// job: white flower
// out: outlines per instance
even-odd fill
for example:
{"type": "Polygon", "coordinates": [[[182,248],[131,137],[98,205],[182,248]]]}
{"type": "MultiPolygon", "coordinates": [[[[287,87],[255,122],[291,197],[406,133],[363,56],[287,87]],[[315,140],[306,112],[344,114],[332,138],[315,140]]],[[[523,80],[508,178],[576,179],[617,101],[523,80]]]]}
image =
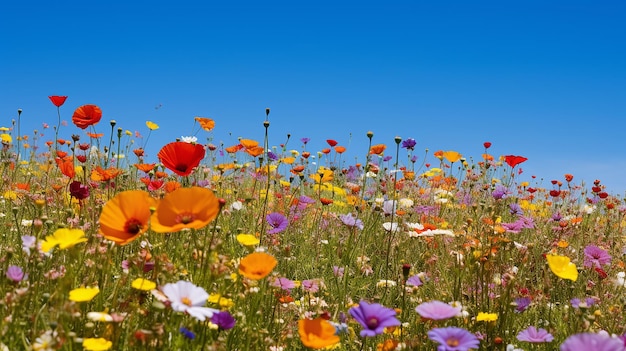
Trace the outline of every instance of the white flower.
{"type": "Polygon", "coordinates": [[[398,201],[398,203],[399,207],[403,209],[407,209],[412,207],[414,205],[414,201],[411,199],[407,198],[403,198],[398,201]]]}
{"type": "Polygon", "coordinates": [[[387,231],[391,232],[395,232],[398,231],[398,223],[386,222],[384,223],[383,224],[383,228],[387,231]]]}
{"type": "Polygon", "coordinates": [[[196,143],[198,139],[194,136],[181,136],[181,141],[187,143],[196,143]]]}
{"type": "Polygon", "coordinates": [[[213,314],[220,311],[212,308],[203,307],[210,295],[202,288],[197,286],[190,282],[184,281],[178,281],[180,282],[167,284],[161,288],[161,292],[165,295],[170,303],[173,310],[180,312],[184,312],[201,321],[211,318],[213,314]]]}
{"type": "Polygon", "coordinates": [[[450,230],[438,229],[430,230],[430,229],[420,233],[410,234],[408,234],[412,237],[431,237],[437,235],[441,235],[455,237],[455,236],[454,232],[450,230]]]}
{"type": "Polygon", "coordinates": [[[241,201],[237,200],[238,201],[234,201],[230,206],[230,210],[232,211],[233,210],[240,211],[243,207],[243,203],[241,201]]]}
{"type": "Polygon", "coordinates": [[[626,272],[622,271],[617,273],[617,276],[615,280],[615,285],[621,287],[626,287],[626,272]]]}
{"type": "Polygon", "coordinates": [[[109,314],[104,312],[88,312],[87,314],[87,318],[93,321],[98,322],[111,322],[113,321],[113,317],[109,314]]]}
{"type": "Polygon", "coordinates": [[[590,214],[594,212],[596,210],[596,206],[595,205],[591,205],[587,204],[583,207],[583,210],[586,214],[590,214]]]}
{"type": "Polygon", "coordinates": [[[394,287],[398,284],[394,281],[390,280],[381,280],[377,282],[376,286],[380,288],[385,287],[394,287]]]}
{"type": "Polygon", "coordinates": [[[33,223],[33,220],[22,219],[21,221],[21,225],[25,227],[31,227],[33,223]]]}

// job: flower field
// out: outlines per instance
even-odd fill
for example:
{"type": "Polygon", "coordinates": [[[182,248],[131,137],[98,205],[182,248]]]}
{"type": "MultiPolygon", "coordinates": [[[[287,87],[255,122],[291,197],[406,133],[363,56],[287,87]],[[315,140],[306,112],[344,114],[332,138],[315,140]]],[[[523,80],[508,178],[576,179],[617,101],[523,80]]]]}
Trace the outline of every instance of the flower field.
{"type": "Polygon", "coordinates": [[[476,162],[464,158],[460,151],[440,151],[417,155],[415,139],[399,137],[379,144],[372,133],[363,136],[369,143],[358,163],[349,163],[340,157],[348,150],[335,140],[326,140],[327,149],[310,150],[307,137],[276,146],[268,139],[269,109],[257,135],[233,145],[213,144],[220,122],[202,116],[189,119],[199,133],[159,145],[156,163],[148,163],[144,148],[159,125],[146,121],[147,138],[125,130],[123,121],[102,121],[102,112],[97,105],[83,105],[71,113],[71,125],[61,123],[66,96],[50,96],[59,118],[42,132],[21,131],[20,116],[10,125],[0,126],[2,181],[0,192],[0,271],[0,350],[8,350],[428,350],[626,350],[626,276],[624,232],[626,205],[597,179],[588,189],[569,174],[552,181],[548,189],[519,178],[523,155],[490,155],[491,142],[484,142],[482,158],[476,162]]]}

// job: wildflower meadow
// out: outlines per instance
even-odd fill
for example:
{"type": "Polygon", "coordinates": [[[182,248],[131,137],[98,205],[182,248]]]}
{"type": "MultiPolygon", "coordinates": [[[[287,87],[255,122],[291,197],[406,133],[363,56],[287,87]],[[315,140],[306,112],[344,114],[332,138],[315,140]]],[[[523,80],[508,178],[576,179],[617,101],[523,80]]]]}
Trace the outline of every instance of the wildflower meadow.
{"type": "MultiPolygon", "coordinates": [[[[65,96],[49,96],[52,119],[38,131],[24,131],[20,124],[20,115],[1,128],[0,251],[0,350],[309,350],[586,350],[626,350],[626,279],[624,230],[626,209],[623,199],[611,193],[599,179],[587,186],[568,173],[544,187],[519,179],[524,150],[517,155],[492,155],[489,142],[476,146],[483,150],[480,160],[463,157],[462,151],[418,151],[413,137],[378,140],[372,131],[362,136],[369,148],[349,151],[363,155],[353,164],[342,157],[348,148],[329,138],[326,149],[312,150],[306,137],[278,145],[269,137],[271,128],[270,109],[259,120],[259,132],[228,146],[220,142],[219,120],[190,116],[188,122],[198,132],[190,136],[171,136],[171,142],[159,146],[152,164],[146,154],[147,138],[125,129],[123,120],[104,120],[98,105],[84,105],[73,111],[64,111],[65,96]]],[[[147,120],[143,134],[168,132],[147,120]]]]}

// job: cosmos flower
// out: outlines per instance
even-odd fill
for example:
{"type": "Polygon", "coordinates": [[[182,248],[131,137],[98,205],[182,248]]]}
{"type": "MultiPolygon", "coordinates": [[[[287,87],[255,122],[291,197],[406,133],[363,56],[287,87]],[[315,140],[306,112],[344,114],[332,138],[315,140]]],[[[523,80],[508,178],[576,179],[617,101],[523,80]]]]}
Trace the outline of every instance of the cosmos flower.
{"type": "Polygon", "coordinates": [[[249,279],[255,280],[259,280],[264,278],[271,273],[277,264],[277,260],[272,256],[266,253],[260,252],[254,252],[241,259],[239,266],[239,273],[245,277],[249,279]]]}
{"type": "Polygon", "coordinates": [[[443,320],[455,317],[461,315],[461,307],[455,307],[441,301],[433,300],[434,301],[425,302],[417,306],[415,310],[422,318],[432,320],[443,320]]]}
{"type": "Polygon", "coordinates": [[[156,202],[147,192],[140,190],[128,190],[119,193],[105,204],[101,212],[99,220],[99,231],[105,238],[114,242],[120,245],[125,245],[131,242],[149,229],[148,225],[151,215],[151,208],[156,202]]]}
{"type": "Polygon", "coordinates": [[[167,144],[163,146],[157,155],[162,164],[168,169],[180,176],[188,176],[198,166],[205,156],[205,150],[203,145],[199,144],[195,144],[179,141],[167,144]]]}
{"type": "Polygon", "coordinates": [[[13,265],[10,265],[7,269],[6,273],[6,277],[10,280],[17,283],[21,281],[27,277],[27,276],[24,272],[21,267],[13,265]]]}
{"type": "Polygon", "coordinates": [[[384,329],[388,327],[399,326],[400,322],[396,317],[396,311],[376,303],[369,304],[367,301],[361,300],[358,306],[350,308],[349,313],[356,321],[360,323],[363,329],[360,333],[361,337],[372,337],[383,333],[384,329]]]}
{"type": "Polygon", "coordinates": [[[532,343],[541,343],[550,342],[555,338],[548,332],[542,328],[538,329],[533,326],[531,326],[523,330],[518,333],[517,338],[520,341],[524,341],[532,343]]]}
{"type": "Polygon", "coordinates": [[[406,148],[408,150],[414,150],[414,149],[416,145],[416,140],[412,138],[405,139],[407,140],[402,141],[401,146],[402,148],[406,148]]]}
{"type": "Polygon", "coordinates": [[[273,213],[267,214],[266,219],[268,223],[272,228],[266,232],[269,234],[276,234],[281,232],[285,230],[287,227],[289,223],[286,217],[279,213],[275,212],[273,213]]]}
{"type": "Polygon", "coordinates": [[[339,218],[342,222],[345,225],[351,227],[355,227],[362,230],[364,226],[363,222],[359,219],[355,217],[350,213],[347,214],[341,215],[340,214],[339,218]]]}
{"type": "Polygon", "coordinates": [[[584,249],[584,261],[583,265],[588,268],[601,268],[602,265],[610,265],[612,258],[610,254],[606,251],[602,249],[595,245],[587,245],[584,249]]]}
{"type": "Polygon", "coordinates": [[[300,319],[298,322],[298,330],[301,341],[305,347],[316,349],[322,349],[339,343],[340,339],[336,334],[335,326],[328,321],[320,317],[313,319],[300,319]]]}
{"type": "Polygon", "coordinates": [[[212,317],[211,318],[211,323],[217,325],[220,330],[226,330],[231,329],[235,326],[236,322],[236,321],[231,314],[227,311],[219,311],[221,312],[214,313],[212,317]]]}
{"type": "Polygon", "coordinates": [[[82,129],[85,129],[90,126],[97,124],[101,120],[102,116],[102,112],[100,108],[95,105],[90,104],[81,106],[74,111],[72,118],[72,122],[78,127],[82,129]]]}
{"type": "Polygon", "coordinates": [[[594,333],[582,333],[569,336],[560,346],[560,351],[585,351],[589,350],[598,351],[625,351],[624,343],[621,339],[612,337],[606,334],[594,333]]]}
{"type": "Polygon", "coordinates": [[[430,330],[427,334],[430,340],[440,343],[436,351],[465,351],[478,347],[480,343],[476,336],[463,328],[453,327],[447,327],[445,328],[437,328],[430,330]]]}
{"type": "Polygon", "coordinates": [[[210,295],[202,288],[197,286],[190,282],[181,280],[176,283],[169,283],[165,285],[160,289],[170,303],[171,308],[175,311],[179,312],[183,312],[188,314],[200,321],[204,321],[208,318],[212,318],[213,314],[220,311],[212,308],[204,307],[210,295]]]}
{"type": "Polygon", "coordinates": [[[170,193],[166,194],[164,198],[160,200],[154,212],[151,217],[151,229],[157,233],[177,232],[186,228],[201,229],[207,225],[216,218],[220,210],[220,205],[218,200],[210,189],[195,187],[179,188],[170,193]]]}

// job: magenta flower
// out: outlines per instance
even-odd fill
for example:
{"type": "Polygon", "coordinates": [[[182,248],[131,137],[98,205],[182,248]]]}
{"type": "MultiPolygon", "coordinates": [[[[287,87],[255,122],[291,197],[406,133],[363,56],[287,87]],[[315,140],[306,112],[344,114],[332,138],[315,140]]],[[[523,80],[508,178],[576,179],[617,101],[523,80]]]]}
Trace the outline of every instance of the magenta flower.
{"type": "Polygon", "coordinates": [[[532,343],[541,343],[550,342],[555,338],[548,332],[542,328],[538,329],[533,326],[531,326],[523,330],[518,333],[517,338],[520,341],[524,341],[532,343]]]}
{"type": "Polygon", "coordinates": [[[590,350],[597,351],[624,351],[625,349],[624,342],[619,338],[614,338],[605,334],[587,333],[573,334],[565,340],[560,346],[560,351],[586,351],[590,350]]]}
{"type": "Polygon", "coordinates": [[[318,291],[319,291],[319,285],[318,281],[314,279],[309,279],[311,280],[303,280],[301,283],[302,290],[308,292],[314,293],[318,291]]]}
{"type": "Polygon", "coordinates": [[[78,181],[74,181],[70,183],[69,190],[71,196],[79,200],[82,200],[88,197],[90,193],[89,191],[89,187],[85,185],[78,181]]]}
{"type": "Polygon", "coordinates": [[[358,306],[350,308],[349,314],[362,325],[363,329],[360,333],[361,337],[372,337],[383,333],[383,332],[386,327],[399,326],[401,322],[395,317],[396,313],[394,309],[387,308],[379,304],[375,303],[370,304],[365,301],[361,300],[358,306]]]}
{"type": "Polygon", "coordinates": [[[269,234],[276,234],[281,232],[285,230],[289,224],[287,218],[281,214],[276,212],[275,213],[271,213],[266,216],[267,223],[273,228],[269,230],[266,232],[269,234]]]}
{"type": "Polygon", "coordinates": [[[219,330],[226,330],[231,329],[235,326],[236,322],[236,321],[231,314],[227,311],[221,311],[213,314],[211,318],[211,322],[219,327],[219,330]]]}
{"type": "Polygon", "coordinates": [[[594,267],[592,268],[601,268],[602,265],[610,265],[612,258],[610,254],[606,251],[602,249],[595,245],[587,245],[584,250],[584,260],[583,265],[588,268],[594,267]]]}
{"type": "Polygon", "coordinates": [[[355,227],[362,230],[364,226],[363,222],[359,219],[355,217],[350,213],[344,215],[340,215],[339,217],[343,224],[350,227],[355,227]]]}
{"type": "Polygon", "coordinates": [[[426,302],[417,306],[415,310],[421,317],[425,319],[436,320],[443,320],[455,317],[461,314],[461,307],[454,307],[446,303],[439,301],[435,300],[433,301],[426,302]]]}
{"type": "Polygon", "coordinates": [[[6,277],[10,280],[14,282],[19,282],[26,278],[27,277],[23,270],[18,266],[12,265],[10,266],[9,266],[6,272],[6,277]]]}
{"type": "Polygon", "coordinates": [[[290,291],[292,289],[296,287],[296,286],[295,282],[287,278],[281,277],[276,277],[271,284],[272,286],[280,288],[284,290],[290,291]]]}
{"type": "Polygon", "coordinates": [[[445,328],[436,328],[431,330],[427,333],[429,338],[433,341],[439,343],[436,351],[466,351],[473,348],[477,348],[480,343],[476,336],[463,328],[453,327],[447,327],[445,328]]]}

